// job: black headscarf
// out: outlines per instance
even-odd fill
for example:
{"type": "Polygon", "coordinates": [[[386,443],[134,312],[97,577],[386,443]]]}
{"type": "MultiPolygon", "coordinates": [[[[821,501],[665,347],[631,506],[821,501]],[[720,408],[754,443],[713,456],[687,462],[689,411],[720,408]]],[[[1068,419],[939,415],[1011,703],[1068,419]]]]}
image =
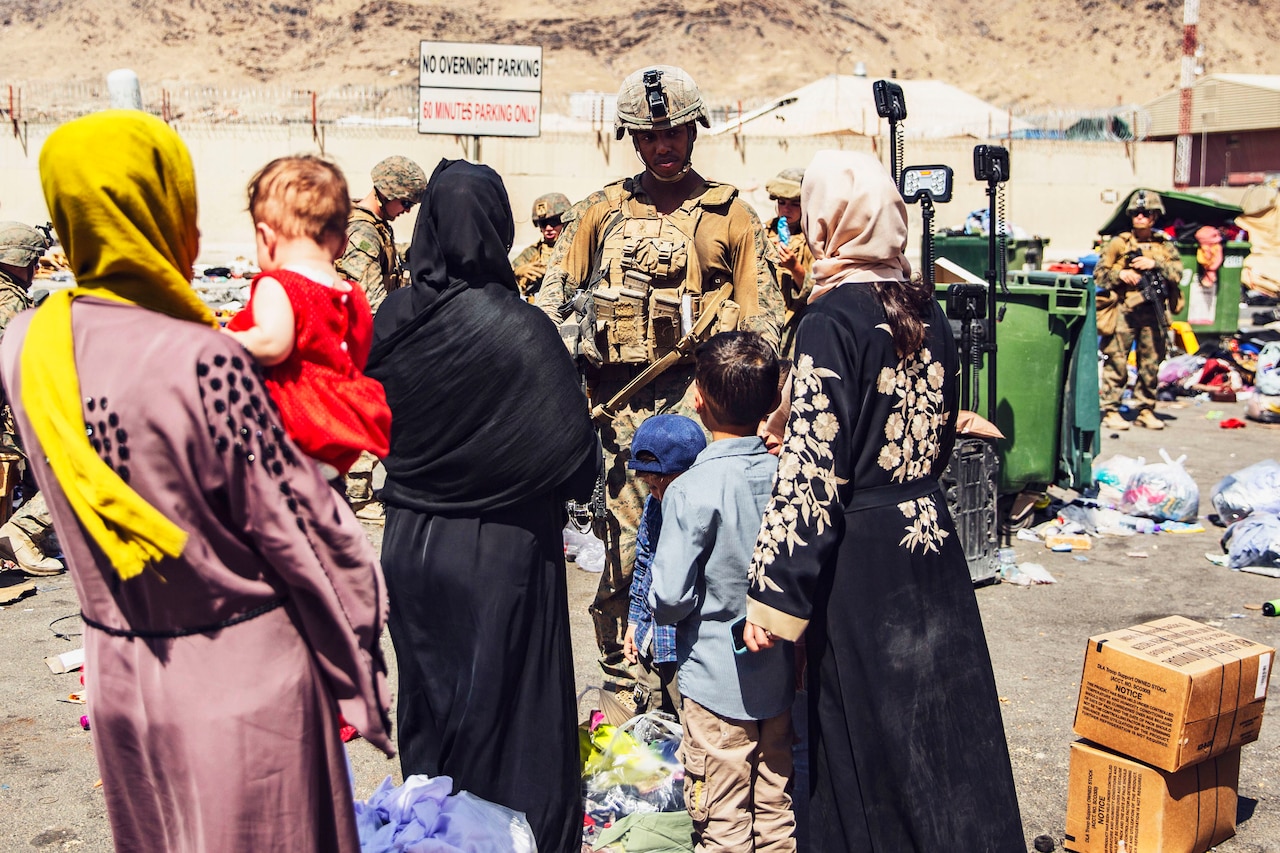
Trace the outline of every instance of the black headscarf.
{"type": "Polygon", "coordinates": [[[388,473],[382,500],[424,512],[476,512],[503,508],[557,488],[583,498],[593,479],[599,451],[574,365],[547,315],[521,299],[507,255],[514,236],[513,218],[503,181],[490,167],[442,159],[427,185],[409,253],[412,284],[388,294],[375,317],[373,346],[365,372],[383,383],[392,412],[391,450],[384,462],[388,473]]]}

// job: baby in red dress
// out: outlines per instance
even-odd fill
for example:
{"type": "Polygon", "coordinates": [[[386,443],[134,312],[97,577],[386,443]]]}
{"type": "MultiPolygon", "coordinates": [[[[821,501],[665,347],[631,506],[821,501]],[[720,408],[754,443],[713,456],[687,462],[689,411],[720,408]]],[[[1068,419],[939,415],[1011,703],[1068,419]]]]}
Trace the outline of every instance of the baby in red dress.
{"type": "Polygon", "coordinates": [[[278,157],[262,169],[248,185],[249,210],[254,222],[258,264],[262,271],[252,281],[249,302],[227,325],[227,332],[237,339],[265,369],[265,384],[280,413],[285,427],[300,449],[318,462],[328,480],[346,473],[364,450],[382,458],[388,452],[391,415],[381,383],[362,374],[372,344],[372,313],[362,288],[336,276],[333,263],[345,247],[350,200],[347,182],[337,166],[315,156],[278,157]]]}

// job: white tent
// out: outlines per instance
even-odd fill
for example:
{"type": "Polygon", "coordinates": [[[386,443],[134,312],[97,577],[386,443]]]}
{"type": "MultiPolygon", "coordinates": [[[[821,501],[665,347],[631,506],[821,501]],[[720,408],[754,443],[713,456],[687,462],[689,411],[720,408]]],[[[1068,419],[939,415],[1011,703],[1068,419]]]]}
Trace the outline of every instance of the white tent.
{"type": "MultiPolygon", "coordinates": [[[[740,117],[732,115],[726,123],[713,128],[710,133],[737,133],[756,136],[808,136],[826,134],[882,135],[888,131],[888,121],[877,116],[871,79],[852,75],[828,75],[754,110],[744,110],[740,117]]],[[[908,116],[901,126],[906,138],[939,138],[963,136],[979,138],[1000,137],[1031,128],[1030,124],[1012,117],[1010,113],[944,82],[932,80],[893,80],[902,87],[908,116]]]]}

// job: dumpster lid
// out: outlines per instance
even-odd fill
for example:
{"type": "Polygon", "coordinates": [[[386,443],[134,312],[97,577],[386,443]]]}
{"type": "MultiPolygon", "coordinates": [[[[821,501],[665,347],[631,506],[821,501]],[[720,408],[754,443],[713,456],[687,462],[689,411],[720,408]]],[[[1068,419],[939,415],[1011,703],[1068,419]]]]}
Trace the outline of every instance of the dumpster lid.
{"type": "Polygon", "coordinates": [[[1150,188],[1138,188],[1124,196],[1111,218],[1098,232],[1104,236],[1113,236],[1131,228],[1131,219],[1125,210],[1132,195],[1142,189],[1157,193],[1164,203],[1165,215],[1160,218],[1159,228],[1163,229],[1176,220],[1181,219],[1185,222],[1220,227],[1232,224],[1234,219],[1244,211],[1238,206],[1192,193],[1150,188]]]}

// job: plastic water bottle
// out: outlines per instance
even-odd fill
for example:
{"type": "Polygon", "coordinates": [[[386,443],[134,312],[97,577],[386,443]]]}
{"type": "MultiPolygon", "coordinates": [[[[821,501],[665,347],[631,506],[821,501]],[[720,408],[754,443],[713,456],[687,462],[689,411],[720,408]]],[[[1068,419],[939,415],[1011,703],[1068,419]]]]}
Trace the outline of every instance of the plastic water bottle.
{"type": "Polygon", "coordinates": [[[1013,575],[1017,572],[1017,567],[1016,550],[1011,547],[1002,547],[997,550],[998,573],[1002,579],[1011,579],[1013,575]]]}
{"type": "Polygon", "coordinates": [[[790,237],[791,236],[788,221],[784,215],[778,218],[777,232],[780,243],[784,246],[789,245],[790,237]]]}

